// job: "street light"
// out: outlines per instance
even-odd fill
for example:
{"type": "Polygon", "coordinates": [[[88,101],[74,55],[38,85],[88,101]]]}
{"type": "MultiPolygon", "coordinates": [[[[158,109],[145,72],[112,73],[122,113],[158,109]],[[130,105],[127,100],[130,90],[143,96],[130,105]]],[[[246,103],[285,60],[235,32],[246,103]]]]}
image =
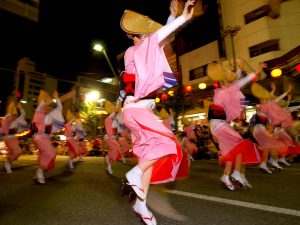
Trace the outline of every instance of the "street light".
{"type": "Polygon", "coordinates": [[[100,44],[95,44],[93,48],[94,50],[99,52],[103,52],[104,55],[108,63],[113,74],[115,78],[118,78],[118,76],[117,76],[113,67],[109,59],[104,47],[100,44]]]}
{"type": "Polygon", "coordinates": [[[87,93],[85,97],[86,102],[90,102],[97,101],[99,97],[99,92],[97,91],[92,91],[88,93],[87,93]]]}
{"type": "Polygon", "coordinates": [[[225,37],[230,36],[232,48],[233,58],[233,66],[234,68],[232,69],[236,70],[235,52],[234,43],[233,37],[236,35],[237,35],[238,31],[242,28],[241,27],[237,25],[235,26],[228,26],[224,29],[223,33],[223,37],[225,37]]]}

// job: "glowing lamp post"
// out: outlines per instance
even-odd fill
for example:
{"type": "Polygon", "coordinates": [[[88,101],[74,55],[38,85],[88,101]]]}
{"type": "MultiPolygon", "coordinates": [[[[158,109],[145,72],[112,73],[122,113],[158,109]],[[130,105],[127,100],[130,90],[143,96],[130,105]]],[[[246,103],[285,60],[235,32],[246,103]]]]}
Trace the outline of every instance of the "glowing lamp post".
{"type": "Polygon", "coordinates": [[[103,52],[104,55],[106,59],[113,74],[115,78],[118,78],[118,76],[117,76],[113,67],[109,59],[104,47],[103,46],[99,44],[95,44],[93,48],[94,50],[99,52],[103,52]]]}
{"type": "Polygon", "coordinates": [[[97,91],[94,91],[87,93],[85,97],[85,101],[88,102],[93,102],[98,100],[99,96],[99,92],[97,91]]]}

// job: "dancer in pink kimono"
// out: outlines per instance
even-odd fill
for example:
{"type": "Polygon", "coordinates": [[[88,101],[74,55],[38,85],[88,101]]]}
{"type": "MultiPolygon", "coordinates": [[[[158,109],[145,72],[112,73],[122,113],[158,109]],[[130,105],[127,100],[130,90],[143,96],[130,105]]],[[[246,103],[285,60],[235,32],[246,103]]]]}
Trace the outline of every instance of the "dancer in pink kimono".
{"type": "Polygon", "coordinates": [[[213,104],[210,105],[209,109],[208,118],[210,121],[210,126],[212,135],[217,141],[219,145],[220,151],[219,153],[221,164],[225,164],[224,173],[220,180],[228,190],[235,190],[235,187],[230,180],[233,180],[237,187],[245,187],[252,188],[251,184],[248,181],[245,176],[245,164],[255,164],[260,162],[260,157],[255,147],[254,143],[247,139],[243,139],[239,133],[229,126],[229,122],[239,119],[243,113],[243,106],[240,101],[245,98],[244,97],[240,90],[241,88],[252,80],[256,78],[256,73],[249,73],[246,77],[236,80],[237,74],[224,70],[221,65],[213,63],[208,65],[208,75],[210,79],[220,82],[221,87],[214,90],[213,104]],[[234,164],[234,171],[232,174],[232,168],[234,164]]]}
{"type": "Polygon", "coordinates": [[[108,174],[113,174],[113,173],[111,165],[119,159],[121,158],[120,153],[121,150],[120,145],[117,139],[117,127],[113,127],[113,124],[117,114],[117,112],[113,112],[105,119],[105,123],[106,135],[104,136],[104,140],[108,148],[108,152],[106,156],[105,155],[106,170],[108,174]]]}
{"type": "Polygon", "coordinates": [[[283,138],[282,134],[284,133],[284,130],[279,129],[279,127],[287,127],[291,126],[293,122],[290,113],[281,108],[278,104],[290,91],[291,87],[290,86],[289,90],[280,96],[274,99],[275,88],[273,84],[272,87],[273,91],[270,93],[263,87],[256,83],[254,83],[251,88],[252,90],[252,94],[260,100],[260,105],[257,106],[257,115],[254,119],[254,124],[253,135],[263,152],[262,157],[262,161],[259,166],[264,172],[268,173],[272,173],[267,166],[267,162],[270,154],[271,156],[269,162],[275,169],[280,170],[284,169],[278,164],[278,155],[282,156],[281,162],[285,162],[284,157],[287,153],[288,146],[286,146],[284,142],[280,141],[279,137],[283,138]],[[267,123],[273,126],[279,126],[274,130],[274,134],[270,133],[266,128],[267,123]],[[266,121],[264,122],[257,122],[255,121],[266,121]]]}
{"type": "Polygon", "coordinates": [[[38,162],[38,168],[36,172],[35,181],[40,184],[46,184],[44,174],[47,170],[53,169],[55,166],[56,149],[52,144],[50,136],[51,132],[52,124],[47,124],[46,118],[47,114],[51,111],[51,100],[49,94],[41,89],[38,99],[38,106],[36,110],[32,121],[33,125],[33,130],[34,134],[33,136],[33,140],[39,151],[38,162]]]}
{"type": "Polygon", "coordinates": [[[76,119],[75,118],[73,114],[68,109],[67,114],[67,116],[66,117],[68,122],[64,125],[65,131],[66,141],[69,151],[68,165],[70,169],[74,169],[73,159],[76,158],[77,158],[78,155],[80,150],[76,140],[75,137],[75,132],[74,134],[75,129],[74,127],[76,119]]]}
{"type": "Polygon", "coordinates": [[[58,92],[55,90],[53,94],[53,99],[54,97],[55,101],[51,103],[51,110],[48,115],[47,113],[46,120],[46,121],[49,120],[46,124],[52,124],[51,133],[51,134],[55,134],[61,132],[65,125],[65,121],[63,116],[62,113],[63,107],[61,101],[60,101],[58,92]]]}
{"type": "Polygon", "coordinates": [[[136,214],[147,224],[156,224],[156,219],[146,205],[146,201],[150,183],[155,184],[169,182],[174,180],[178,171],[182,157],[182,151],[178,142],[174,134],[157,119],[152,110],[155,105],[154,96],[150,94],[165,86],[164,74],[171,77],[172,74],[160,43],[173,32],[187,21],[191,19],[193,14],[195,1],[189,0],[186,4],[182,15],[169,24],[163,27],[148,18],[134,12],[126,10],[121,20],[121,27],[129,36],[135,44],[125,52],[125,72],[122,76],[123,89],[126,94],[123,109],[123,122],[130,131],[133,145],[133,152],[138,158],[138,164],[126,174],[129,186],[133,188],[138,197],[133,207],[136,214]],[[146,24],[143,26],[139,25],[146,24]]]}
{"type": "Polygon", "coordinates": [[[76,119],[74,123],[75,123],[74,126],[75,138],[77,141],[78,146],[80,151],[78,152],[79,158],[78,162],[82,162],[84,161],[83,156],[85,156],[87,153],[87,149],[84,142],[84,138],[86,135],[86,133],[81,120],[80,116],[80,112],[78,111],[76,112],[75,113],[75,119],[76,119]]]}
{"type": "Polygon", "coordinates": [[[122,115],[122,111],[123,110],[119,109],[113,122],[113,127],[116,128],[117,132],[118,140],[120,147],[120,152],[121,158],[123,163],[126,163],[125,155],[128,154],[128,153],[130,149],[130,145],[128,141],[128,138],[130,134],[129,130],[126,127],[123,122],[122,115]]]}
{"type": "Polygon", "coordinates": [[[22,113],[18,116],[17,104],[13,101],[10,101],[8,105],[7,112],[6,116],[3,118],[2,123],[2,129],[4,136],[4,141],[8,151],[6,160],[4,162],[4,168],[7,174],[11,174],[12,172],[11,167],[11,163],[19,157],[22,153],[19,143],[18,137],[16,135],[18,131],[19,127],[18,120],[21,122],[25,112],[21,107],[21,105],[18,105],[19,112],[21,112],[22,113]]]}
{"type": "MultiPolygon", "coordinates": [[[[296,157],[299,153],[300,155],[300,149],[297,144],[293,139],[287,132],[286,129],[287,129],[293,126],[292,112],[297,110],[300,109],[300,106],[288,107],[289,103],[291,102],[292,96],[291,94],[290,94],[293,88],[291,84],[286,92],[275,100],[275,102],[280,102],[280,100],[284,98],[287,94],[288,96],[288,101],[284,102],[286,106],[282,108],[286,114],[286,119],[274,128],[274,134],[277,139],[280,143],[281,144],[281,148],[278,153],[279,158],[278,159],[278,163],[288,166],[290,165],[286,160],[285,158],[288,154],[290,158],[296,157]]],[[[272,93],[274,94],[276,88],[275,84],[272,84],[272,93]]]]}

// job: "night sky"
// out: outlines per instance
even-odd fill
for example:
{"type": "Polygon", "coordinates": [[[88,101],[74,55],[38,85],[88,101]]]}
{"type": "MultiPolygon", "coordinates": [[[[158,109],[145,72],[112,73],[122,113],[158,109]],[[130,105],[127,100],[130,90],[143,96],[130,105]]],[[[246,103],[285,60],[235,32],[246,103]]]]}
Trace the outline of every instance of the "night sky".
{"type": "MultiPolygon", "coordinates": [[[[77,74],[112,74],[107,62],[102,53],[95,53],[92,49],[92,45],[94,41],[101,41],[104,45],[107,53],[114,67],[117,68],[117,62],[116,57],[119,53],[123,52],[132,44],[120,27],[120,19],[125,9],[130,9],[149,16],[164,25],[169,15],[169,0],[111,0],[107,1],[99,0],[86,0],[82,1],[66,0],[40,0],[40,18],[38,23],[33,22],[5,11],[0,11],[0,25],[1,29],[0,54],[0,82],[7,84],[0,89],[0,100],[11,93],[13,72],[16,68],[18,60],[26,56],[36,62],[36,70],[54,76],[65,79],[75,80],[77,74]]],[[[211,41],[216,40],[219,30],[216,0],[203,0],[205,5],[208,5],[207,13],[202,17],[187,26],[182,32],[185,36],[186,47],[192,50],[211,41]]]]}
{"type": "MultiPolygon", "coordinates": [[[[11,15],[3,11],[0,14],[0,24],[5,32],[1,36],[1,58],[0,63],[1,67],[10,68],[15,69],[18,58],[28,56],[37,63],[37,67],[38,71],[47,73],[56,76],[63,76],[69,79],[74,79],[75,75],[81,72],[96,73],[111,73],[107,63],[104,57],[101,53],[96,55],[92,48],[92,43],[97,40],[101,41],[105,46],[106,51],[114,66],[117,67],[116,55],[124,51],[131,45],[131,41],[129,40],[121,29],[119,23],[122,15],[125,9],[130,9],[149,16],[153,19],[165,25],[169,12],[169,0],[154,1],[150,0],[117,0],[103,1],[87,0],[83,1],[59,0],[40,0],[40,19],[39,23],[35,23],[17,16],[11,15]]],[[[203,29],[197,33],[207,32],[207,29],[203,29]]],[[[196,33],[191,36],[197,36],[196,33]]]]}

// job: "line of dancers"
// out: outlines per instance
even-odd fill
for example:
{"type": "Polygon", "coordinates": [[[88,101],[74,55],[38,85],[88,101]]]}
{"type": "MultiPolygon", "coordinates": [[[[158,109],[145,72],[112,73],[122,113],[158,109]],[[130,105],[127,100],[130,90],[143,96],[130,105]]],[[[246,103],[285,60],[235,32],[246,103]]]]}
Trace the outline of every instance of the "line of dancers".
{"type": "MultiPolygon", "coordinates": [[[[188,142],[188,138],[184,138],[181,144],[172,131],[168,117],[163,124],[153,112],[155,105],[155,96],[163,90],[177,84],[176,80],[168,64],[163,49],[167,38],[176,30],[192,19],[197,1],[189,0],[185,3],[181,15],[176,18],[178,10],[178,4],[177,0],[172,0],[170,7],[171,14],[166,25],[162,26],[149,18],[129,10],[125,10],[120,23],[121,27],[134,44],[126,50],[124,58],[125,70],[120,76],[120,83],[119,104],[115,111],[110,114],[105,121],[106,134],[104,138],[108,148],[108,153],[105,157],[106,168],[107,174],[113,174],[112,164],[129,152],[131,147],[127,140],[129,133],[132,141],[132,152],[137,158],[137,165],[127,172],[123,181],[122,189],[132,195],[135,200],[132,209],[145,225],[156,225],[157,221],[147,204],[149,188],[150,184],[161,184],[188,177],[190,161],[189,155],[196,150],[194,145],[188,142]]],[[[255,72],[242,77],[242,68],[233,72],[216,63],[208,64],[207,74],[210,79],[219,82],[220,87],[214,90],[213,103],[209,106],[208,116],[211,132],[219,147],[219,159],[220,165],[224,166],[224,172],[220,180],[228,190],[244,187],[253,188],[246,176],[246,165],[253,164],[258,164],[260,168],[269,173],[271,172],[266,165],[266,159],[279,170],[278,157],[282,161],[287,154],[294,155],[300,153],[300,147],[287,132],[295,131],[295,126],[290,112],[299,108],[282,108],[276,103],[288,94],[276,99],[273,94],[265,90],[255,82],[252,87],[253,95],[261,100],[256,113],[251,122],[256,143],[243,137],[231,127],[229,123],[243,119],[246,102],[241,90],[245,85],[256,80],[264,64],[255,72]],[[267,129],[266,123],[276,127],[272,133],[267,129]]],[[[81,152],[84,131],[78,115],[68,112],[66,125],[61,113],[61,104],[57,94],[55,94],[56,106],[51,106],[51,99],[46,91],[41,91],[38,101],[38,106],[33,119],[34,141],[39,150],[38,168],[35,177],[38,183],[45,184],[44,172],[55,167],[56,150],[51,143],[50,134],[64,127],[70,154],[68,161],[69,166],[73,169],[73,161],[81,152]]],[[[10,132],[15,126],[11,125],[17,116],[13,108],[9,108],[3,124],[6,128],[6,139],[13,139],[10,132]]],[[[12,156],[5,163],[5,169],[19,154],[19,147],[15,147],[12,156]]],[[[204,13],[200,3],[196,5],[200,8],[200,15],[204,13]]],[[[186,129],[187,135],[193,133],[186,129]]]]}
{"type": "Polygon", "coordinates": [[[57,90],[53,92],[53,100],[46,91],[41,90],[38,99],[38,105],[33,116],[31,126],[27,122],[25,119],[25,111],[22,107],[21,103],[16,103],[16,101],[12,99],[9,101],[6,114],[2,119],[2,131],[5,144],[7,148],[6,158],[4,162],[4,168],[7,174],[12,174],[11,163],[18,158],[22,153],[22,151],[19,144],[18,135],[26,130],[28,132],[31,130],[34,143],[38,150],[38,156],[37,160],[38,168],[34,177],[35,181],[40,184],[46,184],[44,173],[55,168],[56,149],[52,143],[52,135],[63,132],[67,138],[67,144],[69,151],[68,165],[70,169],[74,169],[73,158],[77,158],[79,155],[79,161],[83,161],[82,156],[86,153],[86,149],[82,143],[85,133],[82,123],[80,119],[79,112],[76,112],[74,116],[71,112],[66,113],[68,122],[66,124],[62,112],[63,107],[58,95],[57,90]]]}

